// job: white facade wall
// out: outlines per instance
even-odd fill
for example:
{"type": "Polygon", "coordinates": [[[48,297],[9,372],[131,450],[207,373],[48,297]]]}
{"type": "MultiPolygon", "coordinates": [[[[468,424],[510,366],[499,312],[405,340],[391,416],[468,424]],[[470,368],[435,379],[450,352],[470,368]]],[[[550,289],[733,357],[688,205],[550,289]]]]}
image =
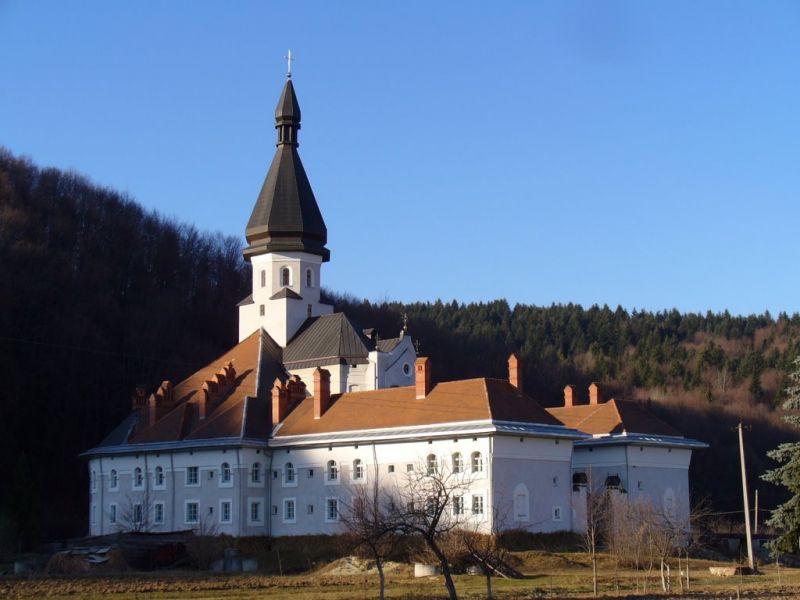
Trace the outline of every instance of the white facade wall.
{"type": "Polygon", "coordinates": [[[284,347],[310,314],[315,316],[333,313],[333,307],[320,302],[322,260],[319,256],[302,252],[287,252],[256,255],[251,258],[253,290],[252,297],[254,303],[239,307],[239,342],[262,326],[280,346],[284,347]],[[285,286],[302,297],[302,300],[284,298],[273,300],[269,299],[285,286]],[[289,286],[282,285],[281,276],[283,269],[288,269],[290,275],[289,286]],[[310,272],[310,283],[306,278],[310,272]],[[260,315],[263,307],[264,315],[260,315]]]}
{"type": "Polygon", "coordinates": [[[492,464],[492,481],[495,510],[505,529],[523,529],[533,532],[549,532],[573,529],[573,519],[571,484],[571,463],[573,444],[571,440],[505,436],[494,436],[493,441],[492,464]]]}
{"type": "Polygon", "coordinates": [[[234,535],[265,535],[268,522],[269,466],[269,453],[251,448],[205,450],[151,453],[134,455],[94,458],[89,461],[90,487],[90,535],[101,535],[133,528],[133,506],[140,503],[144,512],[142,528],[152,532],[198,529],[212,533],[224,533],[234,535]],[[222,475],[222,463],[228,463],[230,470],[230,481],[224,482],[222,475]],[[135,471],[142,468],[143,486],[135,486],[135,471]],[[162,523],[155,522],[156,504],[162,505],[162,523]],[[257,520],[251,519],[253,503],[261,503],[257,520]],[[163,485],[157,485],[157,468],[163,469],[163,485]],[[222,503],[229,503],[229,518],[224,520],[222,503]],[[196,519],[189,518],[192,509],[188,504],[196,504],[196,519]],[[258,481],[254,481],[253,473],[256,463],[259,471],[258,481]],[[190,472],[196,469],[196,484],[190,480],[190,472]],[[118,486],[112,486],[114,470],[118,486]]]}
{"type": "Polygon", "coordinates": [[[341,523],[327,519],[326,511],[328,499],[337,499],[343,508],[352,502],[355,486],[373,485],[377,476],[378,485],[390,492],[403,486],[408,480],[408,469],[425,469],[427,455],[434,454],[443,472],[450,469],[454,452],[461,453],[466,469],[465,480],[469,482],[469,489],[465,496],[465,507],[470,508],[473,494],[482,497],[484,509],[483,518],[477,517],[488,531],[491,523],[491,477],[490,442],[487,436],[442,440],[358,444],[309,448],[274,449],[273,506],[272,529],[274,535],[302,535],[316,533],[334,534],[341,531],[341,523]],[[470,458],[473,452],[481,452],[483,470],[478,473],[470,473],[470,458]],[[339,473],[338,481],[329,481],[326,476],[327,463],[331,460],[336,461],[339,473]],[[353,479],[353,464],[356,459],[361,460],[364,468],[364,479],[360,481],[353,479]],[[294,522],[286,520],[284,509],[287,501],[295,501],[296,518],[294,522]],[[291,462],[296,472],[296,484],[286,484],[286,462],[291,462]],[[390,472],[390,466],[394,466],[394,472],[390,472]]]}
{"type": "Polygon", "coordinates": [[[611,446],[576,447],[573,456],[573,472],[585,472],[591,485],[598,487],[604,485],[607,477],[616,475],[620,477],[621,486],[626,492],[627,500],[631,502],[644,502],[650,504],[654,510],[660,513],[673,515],[675,519],[682,520],[687,519],[690,509],[689,470],[691,455],[691,449],[631,444],[625,445],[620,444],[611,446]]]}

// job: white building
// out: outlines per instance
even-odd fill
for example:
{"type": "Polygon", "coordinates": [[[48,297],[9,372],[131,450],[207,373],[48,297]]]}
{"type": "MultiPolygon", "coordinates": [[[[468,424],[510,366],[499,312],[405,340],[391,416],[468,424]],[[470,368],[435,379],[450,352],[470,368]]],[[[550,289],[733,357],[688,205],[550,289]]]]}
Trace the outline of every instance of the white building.
{"type": "Polygon", "coordinates": [[[523,392],[516,357],[510,357],[508,380],[484,378],[432,384],[430,360],[418,357],[405,327],[396,338],[379,339],[372,330],[364,330],[320,299],[323,264],[329,260],[326,227],[297,152],[300,111],[291,80],[287,81],[276,110],[277,150],[247,226],[245,258],[253,265],[253,293],[239,304],[239,344],[179,384],[164,381],[152,395],[138,390],[131,415],[97,446],[86,452],[90,477],[90,532],[99,535],[130,528],[165,531],[199,528],[234,535],[294,535],[338,532],[340,509],[353,495],[353,486],[372,483],[402,486],[407,473],[434,467],[462,472],[469,482],[462,508],[489,529],[495,516],[502,514],[506,526],[537,531],[580,530],[574,487],[590,469],[608,484],[662,500],[687,496],[690,452],[703,444],[687,439],[633,404],[599,401],[597,387],[589,405],[564,407],[547,411],[523,392]]]}

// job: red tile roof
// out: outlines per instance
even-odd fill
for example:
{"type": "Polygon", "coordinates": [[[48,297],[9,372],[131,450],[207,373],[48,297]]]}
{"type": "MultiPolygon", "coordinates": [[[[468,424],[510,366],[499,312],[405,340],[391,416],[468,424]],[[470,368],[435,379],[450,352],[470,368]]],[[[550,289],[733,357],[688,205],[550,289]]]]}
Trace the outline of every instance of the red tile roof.
{"type": "Polygon", "coordinates": [[[533,399],[520,393],[505,380],[480,378],[441,383],[435,386],[424,399],[416,399],[415,386],[368,391],[350,392],[332,396],[332,406],[318,419],[314,419],[313,397],[306,398],[288,415],[276,433],[276,437],[321,433],[439,424],[490,419],[554,425],[561,425],[533,399]]]}
{"type": "Polygon", "coordinates": [[[593,435],[632,433],[681,437],[680,433],[668,424],[642,408],[634,402],[611,399],[607,402],[593,405],[588,404],[565,407],[548,408],[547,412],[566,426],[593,435]]]}
{"type": "Polygon", "coordinates": [[[156,422],[149,427],[147,407],[142,409],[135,431],[128,441],[132,443],[145,443],[222,438],[257,437],[265,439],[269,434],[268,394],[276,373],[286,379],[286,374],[274,353],[275,348],[280,349],[262,329],[254,333],[227,352],[175,386],[173,392],[173,401],[160,408],[156,422]],[[205,419],[200,419],[199,409],[196,403],[201,397],[203,384],[230,363],[234,366],[236,375],[229,389],[215,402],[208,407],[205,419]],[[262,381],[269,379],[268,388],[259,394],[257,378],[260,374],[262,381]]]}

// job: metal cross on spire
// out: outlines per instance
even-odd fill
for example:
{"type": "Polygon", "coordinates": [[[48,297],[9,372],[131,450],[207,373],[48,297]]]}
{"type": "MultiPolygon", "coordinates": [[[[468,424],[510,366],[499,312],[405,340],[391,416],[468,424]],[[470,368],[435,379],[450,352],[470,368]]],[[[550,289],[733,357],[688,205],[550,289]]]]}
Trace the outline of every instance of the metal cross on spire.
{"type": "Polygon", "coordinates": [[[292,62],[293,60],[291,50],[288,50],[286,56],[284,57],[287,61],[287,78],[291,80],[292,72],[292,62]]]}

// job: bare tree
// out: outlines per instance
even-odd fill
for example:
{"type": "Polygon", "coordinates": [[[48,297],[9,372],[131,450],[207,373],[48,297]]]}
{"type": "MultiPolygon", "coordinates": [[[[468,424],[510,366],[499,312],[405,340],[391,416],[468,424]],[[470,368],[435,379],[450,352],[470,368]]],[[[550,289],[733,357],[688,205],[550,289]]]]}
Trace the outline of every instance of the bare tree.
{"type": "Polygon", "coordinates": [[[609,503],[608,489],[595,484],[590,470],[588,475],[573,484],[573,498],[573,502],[576,513],[584,517],[581,529],[582,533],[582,544],[584,549],[589,556],[592,568],[593,595],[598,596],[597,554],[601,539],[606,531],[608,523],[609,503]]]}
{"type": "MultiPolygon", "coordinates": [[[[499,574],[505,577],[504,571],[512,571],[507,563],[510,555],[501,542],[500,533],[505,530],[506,514],[497,508],[493,508],[493,517],[489,533],[484,532],[482,525],[478,522],[466,524],[456,532],[459,544],[468,557],[476,562],[486,579],[486,596],[489,600],[493,599],[492,580],[493,575],[499,574]]],[[[513,575],[518,575],[514,570],[513,575]]]]}
{"type": "Polygon", "coordinates": [[[348,535],[352,538],[355,548],[364,548],[374,560],[379,577],[380,593],[380,600],[385,599],[385,580],[384,565],[388,557],[392,555],[401,537],[402,530],[397,521],[397,512],[390,496],[382,489],[378,474],[378,465],[376,460],[372,483],[351,486],[351,500],[349,504],[345,504],[340,512],[340,519],[348,535]]]}
{"type": "MultiPolygon", "coordinates": [[[[637,572],[637,590],[639,586],[638,574],[645,566],[645,562],[650,555],[650,526],[653,520],[650,516],[653,512],[651,502],[641,499],[630,501],[626,498],[618,498],[609,506],[611,527],[607,527],[607,545],[617,568],[621,566],[631,567],[637,572]]],[[[645,592],[647,583],[645,578],[643,586],[645,592]]]]}
{"type": "Polygon", "coordinates": [[[148,489],[141,492],[128,494],[118,508],[115,517],[119,531],[124,532],[134,532],[138,533],[150,531],[153,524],[152,519],[153,503],[148,489]]]}
{"type": "Polygon", "coordinates": [[[430,458],[411,472],[407,472],[404,485],[396,487],[392,494],[393,516],[399,530],[407,534],[419,535],[438,562],[445,580],[445,586],[451,600],[457,600],[457,594],[452,577],[451,558],[447,542],[458,528],[484,519],[484,504],[475,500],[473,505],[467,506],[467,497],[472,481],[470,477],[459,469],[457,473],[448,465],[438,465],[434,458],[432,463],[430,458]]]}

